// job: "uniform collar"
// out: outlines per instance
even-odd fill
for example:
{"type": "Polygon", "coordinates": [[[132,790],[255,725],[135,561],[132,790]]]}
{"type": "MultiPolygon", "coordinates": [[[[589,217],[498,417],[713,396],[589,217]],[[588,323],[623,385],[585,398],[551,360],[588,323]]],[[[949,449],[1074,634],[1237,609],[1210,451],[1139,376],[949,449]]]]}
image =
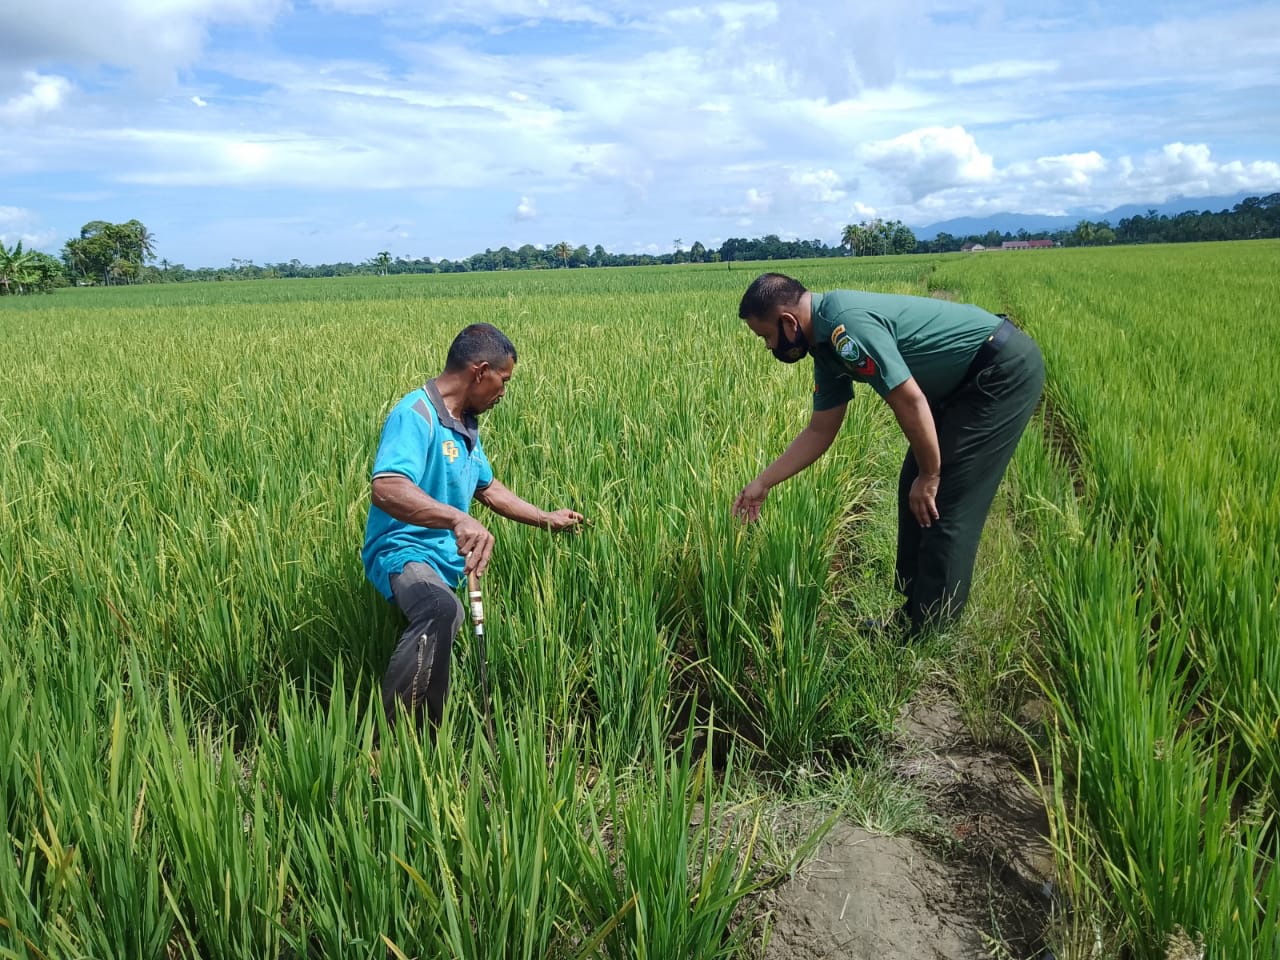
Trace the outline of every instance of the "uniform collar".
{"type": "Polygon", "coordinates": [[[454,417],[447,407],[437,386],[434,378],[424,385],[424,390],[436,413],[437,417],[442,424],[460,435],[465,439],[469,450],[474,449],[478,441],[478,420],[474,414],[465,414],[461,421],[454,417]]]}
{"type": "Polygon", "coordinates": [[[810,291],[810,350],[812,355],[816,348],[824,346],[830,347],[831,345],[826,337],[819,332],[819,317],[824,294],[810,291]]]}

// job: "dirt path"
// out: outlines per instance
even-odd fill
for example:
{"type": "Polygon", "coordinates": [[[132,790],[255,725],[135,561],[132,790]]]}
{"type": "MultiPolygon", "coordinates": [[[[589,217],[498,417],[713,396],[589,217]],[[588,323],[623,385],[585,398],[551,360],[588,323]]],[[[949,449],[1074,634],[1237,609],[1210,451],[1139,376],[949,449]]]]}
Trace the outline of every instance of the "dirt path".
{"type": "Polygon", "coordinates": [[[763,956],[770,960],[815,960],[822,957],[864,960],[969,960],[990,955],[990,938],[996,938],[1013,958],[1042,957],[1042,938],[1047,923],[1053,863],[1043,805],[1014,760],[1000,751],[980,748],[969,738],[954,706],[942,701],[919,702],[910,707],[900,725],[900,767],[903,777],[917,782],[950,832],[949,842],[927,844],[909,837],[879,837],[848,823],[838,823],[795,879],[769,893],[763,904],[772,914],[772,936],[763,956]]]}

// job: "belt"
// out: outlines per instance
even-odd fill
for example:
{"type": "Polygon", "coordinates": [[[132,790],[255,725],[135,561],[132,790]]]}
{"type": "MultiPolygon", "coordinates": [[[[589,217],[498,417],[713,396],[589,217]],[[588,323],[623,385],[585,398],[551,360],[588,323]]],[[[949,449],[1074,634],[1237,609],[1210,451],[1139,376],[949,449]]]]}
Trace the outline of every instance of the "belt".
{"type": "Polygon", "coordinates": [[[960,383],[965,384],[973,380],[977,374],[991,364],[1013,332],[1018,329],[1007,316],[998,315],[1003,321],[988,338],[982,343],[966,371],[960,383]]]}

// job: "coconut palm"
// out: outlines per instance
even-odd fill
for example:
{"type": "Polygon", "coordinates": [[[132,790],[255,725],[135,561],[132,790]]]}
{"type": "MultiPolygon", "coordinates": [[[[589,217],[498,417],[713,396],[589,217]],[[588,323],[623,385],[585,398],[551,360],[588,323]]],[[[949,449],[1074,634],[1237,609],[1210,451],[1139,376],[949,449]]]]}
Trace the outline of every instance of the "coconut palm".
{"type": "Polygon", "coordinates": [[[843,229],[841,236],[841,245],[848,248],[850,255],[853,254],[858,240],[860,229],[856,224],[847,224],[843,229]]]}
{"type": "Polygon", "coordinates": [[[567,268],[569,258],[573,250],[567,242],[562,241],[554,246],[554,253],[560,258],[564,267],[567,268]]]}
{"type": "Polygon", "coordinates": [[[155,237],[138,219],[132,219],[117,227],[122,235],[123,244],[132,256],[127,257],[140,267],[148,261],[154,259],[154,249],[155,237]]]}

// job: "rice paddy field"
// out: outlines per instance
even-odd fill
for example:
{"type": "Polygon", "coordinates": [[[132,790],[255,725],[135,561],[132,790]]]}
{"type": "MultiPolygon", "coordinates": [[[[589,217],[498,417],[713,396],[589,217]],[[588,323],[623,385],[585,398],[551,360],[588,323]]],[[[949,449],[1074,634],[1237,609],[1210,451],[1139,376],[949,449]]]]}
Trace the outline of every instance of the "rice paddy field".
{"type": "Polygon", "coordinates": [[[1043,727],[1025,731],[1044,783],[1061,875],[1047,947],[1055,957],[1280,957],[1280,448],[1279,243],[1263,242],[856,260],[129,287],[0,300],[0,820],[0,957],[235,957],[696,958],[753,956],[762,943],[753,898],[806,857],[841,804],[816,804],[805,830],[779,830],[774,813],[816,780],[847,778],[879,757],[904,705],[931,670],[948,670],[962,643],[1003,651],[993,672],[1048,704],[1043,727]],[[761,523],[745,527],[729,516],[733,496],[807,420],[808,374],[777,364],[735,317],[741,290],[763,268],[784,269],[817,290],[845,287],[948,296],[1009,313],[1042,344],[1050,377],[1043,409],[1023,440],[998,507],[1016,533],[1022,581],[994,568],[954,638],[908,654],[853,627],[891,604],[892,494],[903,446],[887,408],[866,391],[855,397],[836,447],[807,473],[772,492],[761,523]],[[366,709],[400,629],[399,614],[364,581],[358,555],[380,422],[397,398],[439,371],[452,334],[474,321],[495,322],[521,355],[505,401],[481,423],[496,476],[529,501],[583,511],[591,525],[560,537],[486,516],[498,540],[484,587],[496,744],[485,741],[476,652],[465,639],[437,747],[398,729],[372,749],[380,711],[366,709]],[[1032,598],[1015,617],[991,618],[982,599],[1004,592],[1032,598]]]}

